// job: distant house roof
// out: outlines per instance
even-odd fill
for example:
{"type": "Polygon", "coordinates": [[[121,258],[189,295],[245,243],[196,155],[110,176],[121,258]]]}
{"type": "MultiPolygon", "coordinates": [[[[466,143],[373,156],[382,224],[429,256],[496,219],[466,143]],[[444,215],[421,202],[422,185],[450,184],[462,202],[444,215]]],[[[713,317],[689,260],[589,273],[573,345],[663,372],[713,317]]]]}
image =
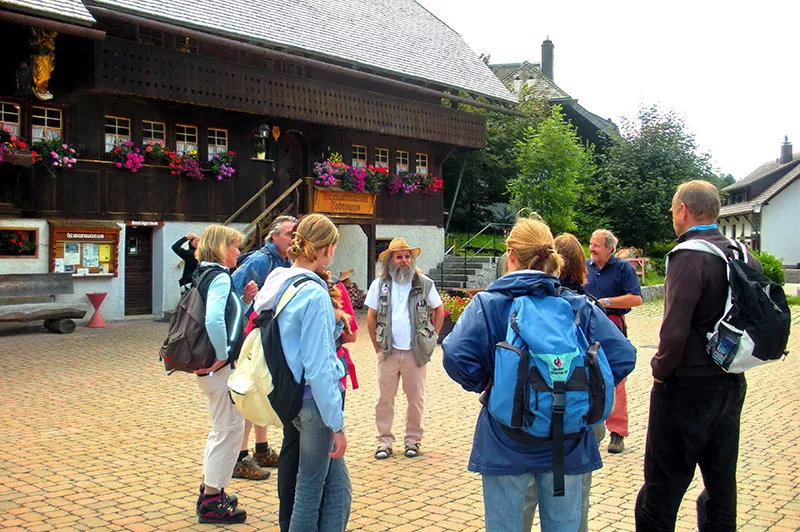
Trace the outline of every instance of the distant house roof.
{"type": "Polygon", "coordinates": [[[765,163],[760,166],[743,179],[723,189],[724,193],[740,189],[746,188],[760,180],[787,170],[800,162],[800,153],[795,153],[792,161],[787,163],[782,164],[777,160],[773,160],[765,163]]]}
{"type": "Polygon", "coordinates": [[[570,99],[570,96],[545,75],[542,71],[539,63],[532,63],[524,60],[522,63],[514,63],[489,65],[496,76],[504,85],[511,87],[512,92],[519,92],[522,86],[529,86],[536,92],[544,95],[549,99],[570,99]]]}
{"type": "Polygon", "coordinates": [[[77,24],[88,26],[96,22],[91,14],[80,0],[0,0],[0,7],[27,14],[77,24]]]}
{"type": "Polygon", "coordinates": [[[577,100],[573,98],[550,79],[541,69],[540,63],[525,61],[518,63],[494,64],[489,65],[495,74],[513,93],[518,94],[524,86],[530,87],[534,93],[545,97],[552,103],[561,105],[565,114],[578,130],[580,135],[585,139],[599,147],[603,141],[601,132],[618,131],[616,126],[611,120],[605,119],[589,111],[579,104],[577,100]]]}
{"type": "Polygon", "coordinates": [[[94,4],[152,19],[249,42],[334,60],[419,82],[428,82],[506,102],[517,102],[515,98],[469,47],[461,36],[414,0],[306,0],[300,1],[266,0],[93,0],[94,4]]]}
{"type": "MultiPolygon", "coordinates": [[[[782,177],[766,189],[755,198],[748,201],[725,206],[720,209],[719,217],[733,216],[747,214],[752,212],[754,206],[758,204],[765,205],[774,197],[800,177],[800,164],[796,164],[799,158],[795,157],[795,166],[782,177]]],[[[785,168],[794,163],[788,163],[780,166],[785,168]]],[[[723,189],[726,191],[731,189],[732,185],[723,189]]]]}

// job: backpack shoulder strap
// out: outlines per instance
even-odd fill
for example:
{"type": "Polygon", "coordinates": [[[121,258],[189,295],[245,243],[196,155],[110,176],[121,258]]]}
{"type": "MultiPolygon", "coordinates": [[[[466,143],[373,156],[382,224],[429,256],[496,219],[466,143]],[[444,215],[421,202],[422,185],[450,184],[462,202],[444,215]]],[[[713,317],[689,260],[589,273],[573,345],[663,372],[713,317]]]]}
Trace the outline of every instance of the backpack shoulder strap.
{"type": "Polygon", "coordinates": [[[668,268],[670,258],[675,252],[683,250],[698,251],[708,253],[717,256],[726,262],[726,265],[730,260],[730,256],[723,251],[720,247],[706,240],[700,239],[691,239],[680,243],[673,248],[667,255],[665,259],[665,268],[668,268]]]}
{"type": "Polygon", "coordinates": [[[302,285],[313,280],[309,277],[303,276],[292,282],[286,289],[282,295],[275,308],[275,316],[277,316],[293,298],[299,291],[302,285]]]}

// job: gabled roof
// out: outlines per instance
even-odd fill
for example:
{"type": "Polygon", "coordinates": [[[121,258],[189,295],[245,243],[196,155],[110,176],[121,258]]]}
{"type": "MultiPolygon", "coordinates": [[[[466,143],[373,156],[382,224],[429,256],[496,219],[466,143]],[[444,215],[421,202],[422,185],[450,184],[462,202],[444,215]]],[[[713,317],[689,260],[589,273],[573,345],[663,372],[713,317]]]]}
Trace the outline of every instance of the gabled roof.
{"type": "Polygon", "coordinates": [[[0,0],[0,7],[2,8],[27,14],[87,26],[93,25],[96,21],[80,0],[0,0]]]}
{"type": "MultiPolygon", "coordinates": [[[[720,217],[740,215],[752,212],[753,206],[758,204],[765,205],[774,197],[800,177],[800,164],[798,164],[760,194],[755,198],[749,201],[726,206],[722,207],[720,211],[720,217]]],[[[731,188],[726,187],[725,191],[731,188]]]]}
{"type": "Polygon", "coordinates": [[[542,94],[549,99],[571,99],[571,97],[542,72],[539,63],[533,63],[525,61],[520,63],[489,65],[497,77],[504,85],[512,87],[512,91],[520,91],[522,84],[531,87],[534,92],[542,94]]]}
{"type": "Polygon", "coordinates": [[[152,19],[262,45],[334,60],[419,82],[428,82],[506,102],[516,102],[516,98],[511,94],[469,47],[461,36],[413,0],[176,0],[92,0],[94,4],[152,19]]]}
{"type": "Polygon", "coordinates": [[[535,68],[540,69],[541,67],[540,63],[531,63],[526,60],[521,63],[489,64],[489,67],[501,81],[505,83],[509,80],[514,78],[519,73],[530,68],[535,68]]]}
{"type": "Polygon", "coordinates": [[[778,174],[787,170],[800,163],[800,153],[793,154],[793,160],[787,163],[781,164],[776,160],[772,160],[763,164],[743,179],[723,189],[724,192],[729,192],[735,190],[746,188],[756,182],[764,178],[778,174]]]}

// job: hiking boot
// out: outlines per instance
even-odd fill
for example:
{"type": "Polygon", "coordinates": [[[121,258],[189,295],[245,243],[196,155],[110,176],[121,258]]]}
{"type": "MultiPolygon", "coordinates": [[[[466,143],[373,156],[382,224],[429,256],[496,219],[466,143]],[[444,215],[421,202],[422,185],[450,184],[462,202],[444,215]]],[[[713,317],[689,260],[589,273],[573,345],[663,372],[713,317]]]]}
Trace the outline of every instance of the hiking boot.
{"type": "Polygon", "coordinates": [[[212,495],[201,495],[201,499],[197,511],[199,523],[243,523],[246,519],[246,512],[241,509],[233,507],[230,503],[230,498],[221,489],[220,493],[212,495]]]}
{"type": "Polygon", "coordinates": [[[624,449],[624,437],[617,433],[612,432],[610,436],[610,442],[607,450],[609,453],[616,454],[622,453],[624,449]]]}
{"type": "Polygon", "coordinates": [[[266,467],[278,467],[279,453],[275,452],[271,447],[267,447],[269,448],[263,453],[257,453],[254,449],[252,455],[259,466],[263,468],[266,467]]]}
{"type": "Polygon", "coordinates": [[[270,477],[270,472],[263,469],[258,465],[252,456],[249,455],[242,460],[236,463],[233,474],[233,478],[241,478],[251,480],[264,480],[270,477]]]}
{"type": "MultiPolygon", "coordinates": [[[[238,505],[238,498],[234,495],[228,495],[226,492],[225,494],[224,489],[219,492],[227,498],[227,502],[234,510],[238,505]]],[[[201,483],[199,490],[199,494],[198,499],[196,505],[196,513],[200,516],[200,509],[205,491],[205,484],[201,483]]]]}

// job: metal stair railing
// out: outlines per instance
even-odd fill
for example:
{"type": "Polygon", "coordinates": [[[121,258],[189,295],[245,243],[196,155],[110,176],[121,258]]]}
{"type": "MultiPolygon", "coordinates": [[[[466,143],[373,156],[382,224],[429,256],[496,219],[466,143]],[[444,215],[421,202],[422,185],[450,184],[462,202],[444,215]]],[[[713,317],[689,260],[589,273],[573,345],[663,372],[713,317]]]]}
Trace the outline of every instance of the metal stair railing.
{"type": "MultiPolygon", "coordinates": [[[[463,275],[461,280],[462,288],[467,288],[468,276],[467,272],[468,258],[479,256],[488,247],[488,243],[483,246],[471,254],[469,254],[468,245],[479,236],[491,229],[492,233],[492,264],[496,264],[498,254],[496,245],[497,241],[497,233],[499,228],[505,228],[512,227],[513,224],[501,223],[489,223],[478,232],[467,240],[460,248],[463,252],[464,261],[463,264],[463,275]]],[[[458,248],[455,242],[451,247],[446,250],[443,259],[439,266],[440,274],[440,284],[444,287],[444,266],[449,256],[458,257],[458,248]]],[[[448,277],[452,280],[453,271],[448,272],[448,277]]]]}

